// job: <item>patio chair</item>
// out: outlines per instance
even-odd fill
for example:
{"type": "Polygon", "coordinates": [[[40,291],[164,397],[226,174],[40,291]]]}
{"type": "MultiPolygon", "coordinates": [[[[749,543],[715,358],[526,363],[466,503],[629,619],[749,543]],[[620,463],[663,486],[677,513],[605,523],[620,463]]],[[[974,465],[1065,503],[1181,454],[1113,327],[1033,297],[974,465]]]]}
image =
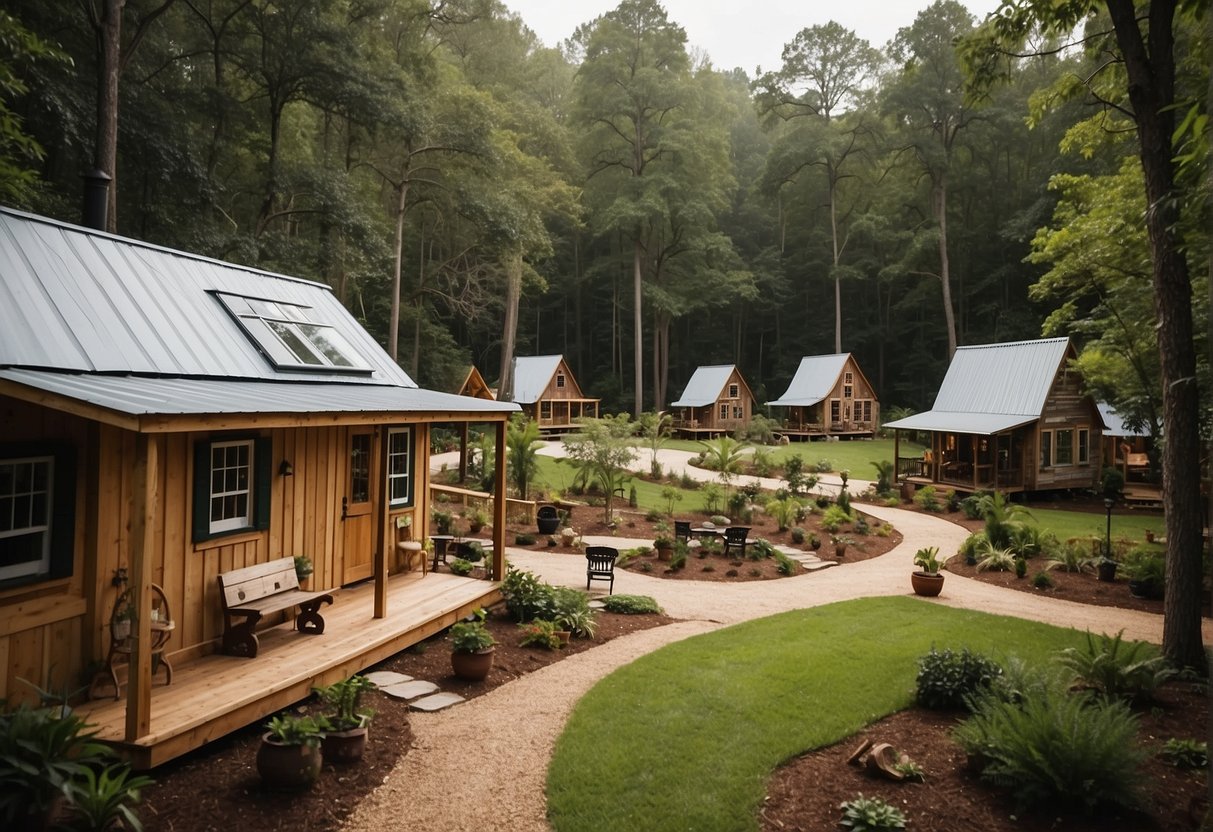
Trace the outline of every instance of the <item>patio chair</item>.
{"type": "Polygon", "coordinates": [[[691,533],[691,525],[690,521],[675,521],[675,525],[674,536],[676,540],[689,544],[691,533]]]}
{"type": "Polygon", "coordinates": [[[724,556],[728,558],[732,549],[740,549],[740,557],[744,558],[747,542],[747,536],[751,527],[730,526],[725,529],[724,544],[724,556]]]}
{"type": "Polygon", "coordinates": [[[613,594],[614,567],[619,554],[617,548],[602,546],[588,546],[586,550],[587,568],[587,592],[590,588],[591,580],[605,580],[609,582],[608,594],[613,594]]]}

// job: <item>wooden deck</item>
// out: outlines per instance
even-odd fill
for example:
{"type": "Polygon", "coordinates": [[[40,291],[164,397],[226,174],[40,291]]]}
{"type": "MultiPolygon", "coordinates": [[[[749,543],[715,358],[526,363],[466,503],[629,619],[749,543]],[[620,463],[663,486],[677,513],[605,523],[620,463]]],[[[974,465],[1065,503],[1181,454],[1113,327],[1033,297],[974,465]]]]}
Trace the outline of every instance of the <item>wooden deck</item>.
{"type": "Polygon", "coordinates": [[[420,574],[412,571],[389,579],[388,615],[383,619],[373,619],[373,583],[336,591],[334,605],[324,607],[325,633],[316,637],[295,632],[289,622],[259,632],[260,653],[252,659],[213,654],[175,667],[172,685],[155,684],[152,689],[150,733],[132,742],[125,742],[125,686],[122,700],[96,700],[77,707],[75,712],[98,729],[98,738],[117,747],[139,769],[150,769],[307,697],[312,687],[338,681],[381,661],[443,629],[479,607],[500,599],[498,584],[441,573],[420,574]]]}

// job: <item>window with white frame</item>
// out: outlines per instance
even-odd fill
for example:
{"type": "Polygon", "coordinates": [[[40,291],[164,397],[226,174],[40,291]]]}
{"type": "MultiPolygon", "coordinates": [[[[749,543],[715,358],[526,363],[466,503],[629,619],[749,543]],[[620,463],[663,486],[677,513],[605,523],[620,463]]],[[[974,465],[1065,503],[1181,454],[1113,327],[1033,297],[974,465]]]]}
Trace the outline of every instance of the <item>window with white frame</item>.
{"type": "Polygon", "coordinates": [[[53,482],[54,460],[50,455],[0,460],[0,581],[42,575],[49,572],[51,557],[51,528],[54,486],[53,482]]]}
{"type": "Polygon", "coordinates": [[[372,371],[366,361],[337,329],[319,318],[316,311],[310,307],[278,301],[246,297],[224,293],[215,293],[217,297],[247,335],[276,368],[318,370],[363,373],[372,371]]]}
{"type": "Polygon", "coordinates": [[[1089,429],[1081,428],[1077,432],[1078,439],[1077,450],[1077,460],[1078,464],[1083,465],[1089,464],[1089,454],[1090,434],[1089,429]]]}
{"type": "Polygon", "coordinates": [[[253,439],[216,442],[211,444],[210,467],[209,533],[213,535],[252,527],[253,523],[253,439]]]}
{"type": "Polygon", "coordinates": [[[565,388],[566,384],[566,376],[562,373],[558,373],[556,376],[556,388],[561,389],[565,388]]]}
{"type": "Polygon", "coordinates": [[[738,405],[733,405],[733,418],[736,420],[744,420],[744,410],[742,406],[738,405]]]}
{"type": "Polygon", "coordinates": [[[739,385],[735,383],[731,383],[728,388],[728,398],[735,399],[739,397],[739,385]]]}
{"type": "Polygon", "coordinates": [[[872,404],[871,400],[863,400],[861,404],[862,410],[862,422],[868,422],[872,421],[872,404]]]}
{"type": "Polygon", "coordinates": [[[387,484],[390,506],[395,507],[411,505],[413,497],[411,469],[412,443],[412,428],[391,428],[388,437],[387,484]]]}

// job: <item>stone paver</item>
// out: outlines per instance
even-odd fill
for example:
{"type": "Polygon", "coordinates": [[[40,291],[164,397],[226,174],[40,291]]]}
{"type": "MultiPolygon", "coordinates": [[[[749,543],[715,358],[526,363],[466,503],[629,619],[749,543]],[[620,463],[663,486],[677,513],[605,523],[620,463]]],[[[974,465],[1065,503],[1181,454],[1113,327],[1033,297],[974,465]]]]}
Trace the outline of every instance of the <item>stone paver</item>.
{"type": "Polygon", "coordinates": [[[382,692],[395,698],[409,700],[439,691],[438,685],[432,682],[423,680],[414,680],[381,688],[382,692]]]}
{"type": "Polygon", "coordinates": [[[415,700],[410,703],[410,708],[426,712],[435,712],[465,701],[464,696],[451,692],[439,692],[415,700]]]}
{"type": "Polygon", "coordinates": [[[393,671],[375,671],[364,675],[368,680],[380,688],[405,682],[412,681],[413,677],[393,671]]]}

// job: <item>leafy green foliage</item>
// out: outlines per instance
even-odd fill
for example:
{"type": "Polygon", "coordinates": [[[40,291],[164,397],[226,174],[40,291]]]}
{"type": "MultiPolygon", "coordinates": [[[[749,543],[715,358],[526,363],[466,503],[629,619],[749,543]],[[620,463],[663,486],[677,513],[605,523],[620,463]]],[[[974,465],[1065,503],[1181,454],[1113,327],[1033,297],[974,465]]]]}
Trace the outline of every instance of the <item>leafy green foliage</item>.
{"type": "Polygon", "coordinates": [[[521,500],[528,499],[529,486],[538,471],[537,452],[542,445],[538,423],[519,413],[512,417],[506,431],[506,460],[508,476],[521,500]]]}
{"type": "Polygon", "coordinates": [[[510,614],[517,622],[523,622],[538,618],[551,619],[554,602],[554,588],[532,572],[509,566],[500,588],[510,614]]]}
{"type": "Polygon", "coordinates": [[[556,622],[540,619],[518,624],[521,635],[519,645],[524,646],[536,646],[551,650],[555,650],[561,648],[561,641],[557,633],[561,629],[556,622]]]}
{"type": "Polygon", "coordinates": [[[319,745],[324,733],[330,726],[325,717],[303,716],[291,714],[278,714],[271,718],[265,725],[268,736],[273,740],[284,745],[300,745],[314,747],[319,745]]]}
{"type": "Polygon", "coordinates": [[[1022,559],[1017,558],[1013,550],[1009,548],[997,548],[986,540],[977,554],[977,562],[976,566],[978,571],[1011,571],[1017,569],[1017,562],[1022,559]]]}
{"type": "Polygon", "coordinates": [[[450,637],[454,652],[471,653],[487,649],[495,645],[496,641],[485,625],[486,613],[482,608],[473,612],[473,620],[456,622],[450,629],[450,637]]]}
{"type": "Polygon", "coordinates": [[[1055,556],[1046,562],[1045,566],[1046,570],[1061,569],[1066,572],[1077,573],[1094,571],[1096,567],[1096,559],[1090,556],[1087,549],[1077,544],[1065,544],[1057,549],[1055,556]]]}
{"type": "Polygon", "coordinates": [[[1170,738],[1165,743],[1159,754],[1167,763],[1181,769],[1205,769],[1208,765],[1208,750],[1206,742],[1187,738],[1170,738]]]}
{"type": "Polygon", "coordinates": [[[1094,636],[1088,630],[1084,648],[1067,648],[1058,655],[1056,662],[1073,673],[1074,680],[1111,698],[1122,698],[1132,702],[1149,702],[1158,687],[1175,676],[1176,672],[1152,646],[1140,641],[1124,642],[1122,630],[1114,636],[1094,636]]]}
{"type": "Polygon", "coordinates": [[[765,507],[766,512],[775,520],[779,531],[787,530],[796,520],[801,505],[799,501],[792,497],[788,497],[784,499],[772,499],[768,501],[765,507]]]}
{"type": "Polygon", "coordinates": [[[915,554],[913,563],[927,574],[937,574],[941,567],[941,563],[938,558],[938,546],[920,548],[915,554]]]}
{"type": "Polygon", "coordinates": [[[832,505],[827,509],[822,517],[821,522],[822,528],[831,533],[837,532],[843,525],[851,522],[852,518],[848,512],[838,505],[832,505]]]}
{"type": "Polygon", "coordinates": [[[103,830],[119,828],[117,824],[134,832],[142,832],[143,826],[132,805],[139,801],[141,790],[155,783],[151,778],[133,774],[127,764],[114,764],[98,769],[84,767],[80,781],[72,785],[70,797],[69,812],[73,820],[71,827],[93,830],[103,830]]]}
{"type": "Polygon", "coordinates": [[[1102,805],[1113,804],[1131,807],[1137,803],[1141,780],[1138,769],[1145,756],[1136,743],[1137,720],[1124,703],[1097,698],[1088,693],[1069,693],[1059,688],[1047,688],[1013,703],[991,695],[974,697],[974,714],[954,730],[954,737],[966,752],[983,761],[982,778],[1009,790],[1022,807],[1050,806],[1077,807],[1089,812],[1102,805]]]}
{"type": "Polygon", "coordinates": [[[463,558],[454,558],[448,565],[451,572],[456,575],[465,577],[469,575],[474,568],[474,564],[470,561],[463,558]]]}
{"type": "Polygon", "coordinates": [[[967,647],[958,652],[947,649],[940,651],[933,649],[920,659],[916,683],[916,701],[922,706],[933,709],[959,709],[966,706],[967,699],[982,689],[989,686],[1003,672],[998,663],[980,654],[973,653],[967,647]]]}
{"type": "Polygon", "coordinates": [[[618,594],[607,596],[603,601],[603,608],[607,611],[612,613],[629,615],[636,614],[659,614],[663,611],[653,597],[640,595],[618,594]]]}
{"type": "Polygon", "coordinates": [[[942,511],[942,507],[939,501],[935,487],[928,485],[917,490],[913,498],[916,505],[925,511],[933,513],[938,513],[942,511]]]}
{"type": "Polygon", "coordinates": [[[1016,504],[1000,492],[984,493],[979,499],[978,504],[979,510],[986,523],[985,532],[992,546],[999,548],[1012,548],[1014,535],[1023,527],[1025,520],[1031,516],[1022,505],[1016,504]]]}
{"type": "Polygon", "coordinates": [[[789,576],[796,574],[799,570],[799,564],[789,556],[780,551],[776,550],[774,553],[777,571],[782,575],[789,576]]]}
{"type": "Polygon", "coordinates": [[[374,710],[361,707],[361,697],[364,692],[377,689],[375,685],[363,675],[355,675],[327,686],[313,689],[320,697],[327,709],[325,715],[334,730],[342,731],[365,726],[374,715],[374,710]]]}
{"type": "Polygon", "coordinates": [[[869,798],[860,793],[856,798],[842,803],[839,807],[844,813],[840,825],[854,832],[889,832],[906,828],[906,818],[900,810],[879,798],[869,798]]]}

